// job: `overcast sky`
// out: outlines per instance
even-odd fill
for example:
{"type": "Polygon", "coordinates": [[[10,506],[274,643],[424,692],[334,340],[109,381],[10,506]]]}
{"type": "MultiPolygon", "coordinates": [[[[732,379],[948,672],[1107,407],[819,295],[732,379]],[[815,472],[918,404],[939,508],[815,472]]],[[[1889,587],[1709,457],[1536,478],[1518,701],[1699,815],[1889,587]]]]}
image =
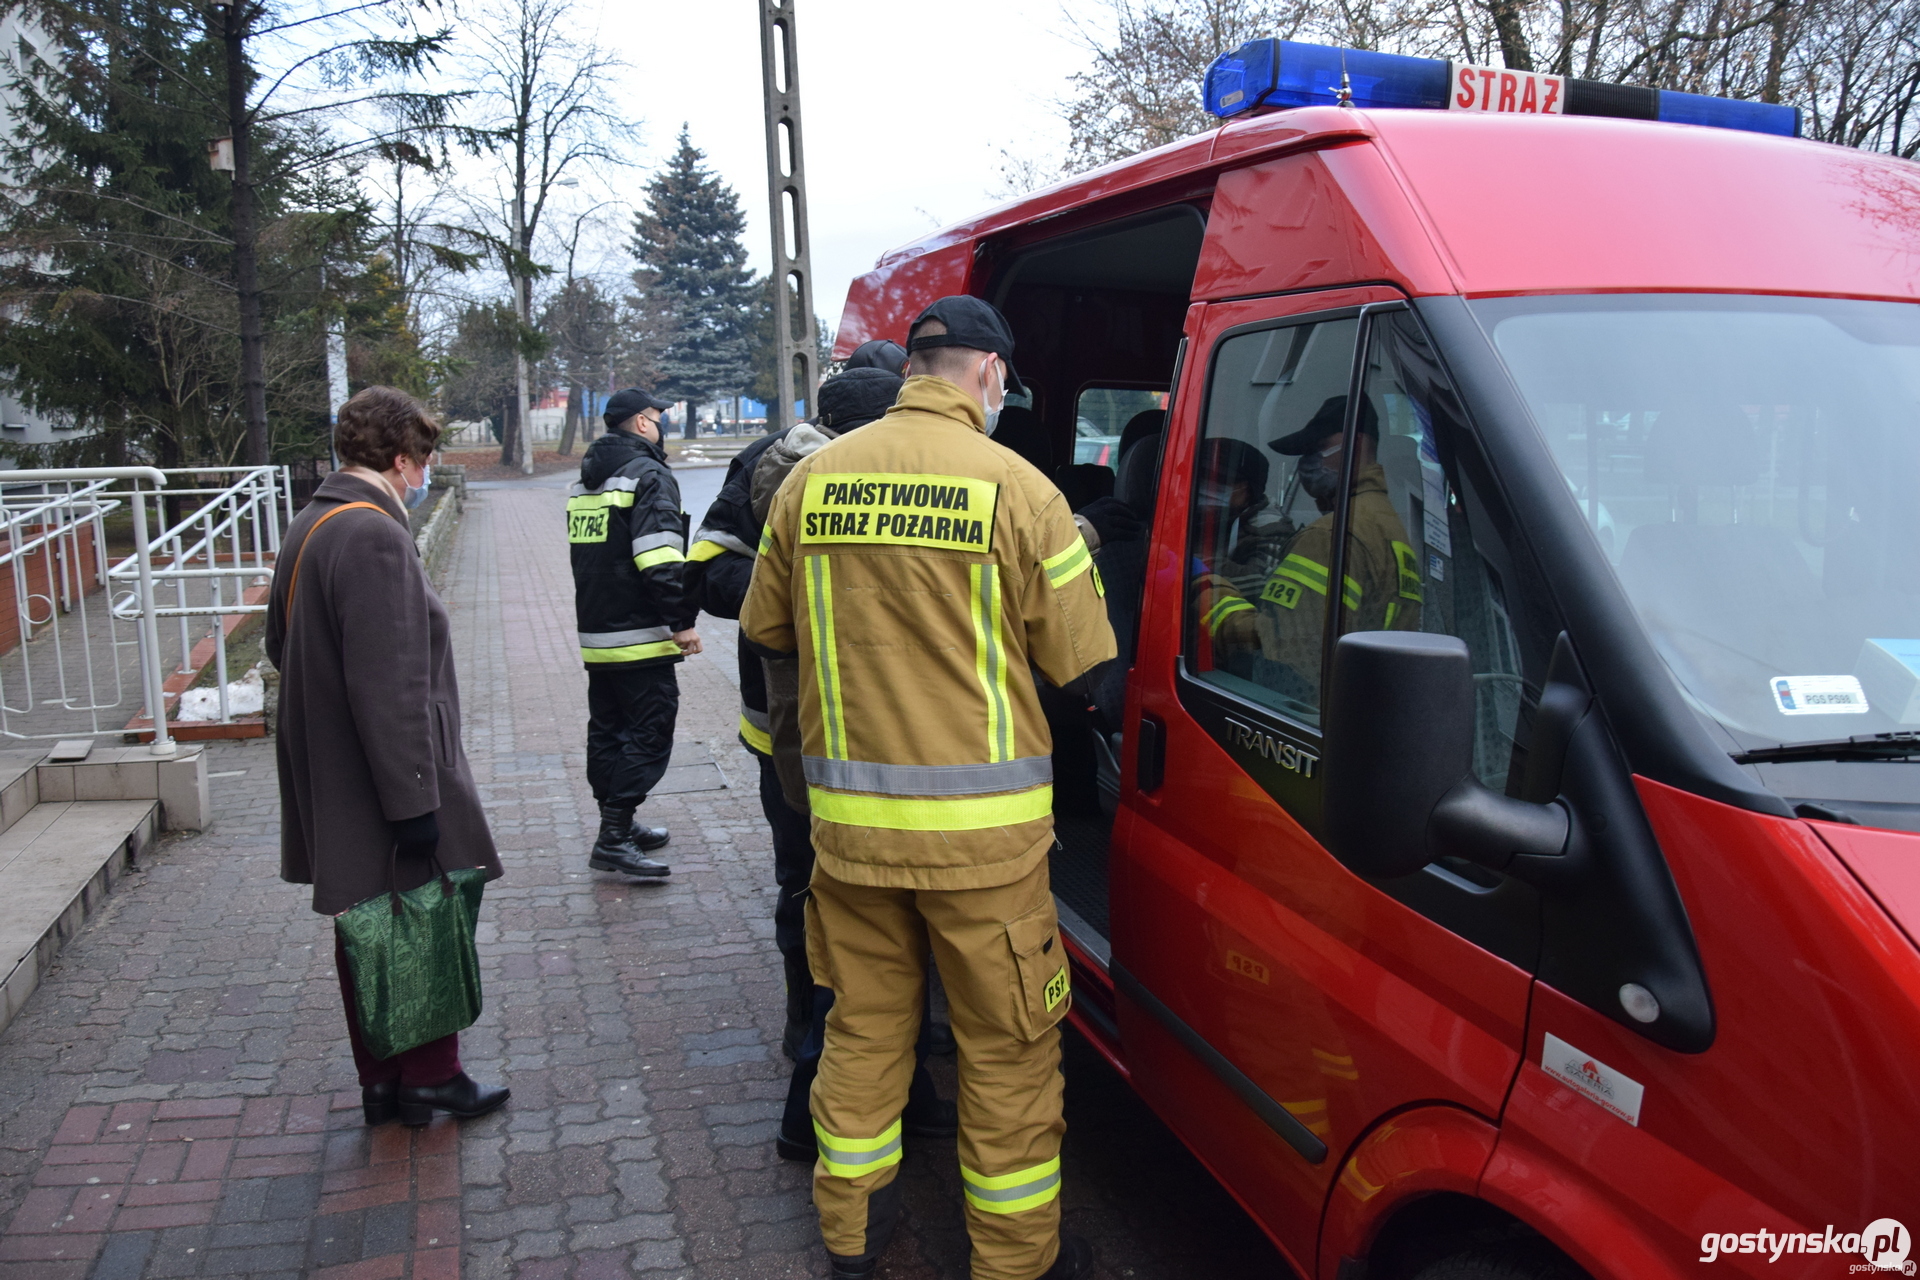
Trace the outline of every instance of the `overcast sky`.
{"type": "MultiPolygon", "coordinates": [[[[1070,41],[1056,0],[791,0],[796,14],[816,312],[837,326],[849,282],[872,267],[880,253],[991,206],[999,189],[1000,150],[1060,154],[1066,130],[1051,106],[1086,55],[1070,41]]],[[[609,86],[630,112],[646,120],[643,178],[668,153],[683,119],[714,170],[735,188],[748,214],[751,264],[762,273],[770,266],[757,0],[601,0],[600,39],[637,69],[632,83],[609,86]]]]}

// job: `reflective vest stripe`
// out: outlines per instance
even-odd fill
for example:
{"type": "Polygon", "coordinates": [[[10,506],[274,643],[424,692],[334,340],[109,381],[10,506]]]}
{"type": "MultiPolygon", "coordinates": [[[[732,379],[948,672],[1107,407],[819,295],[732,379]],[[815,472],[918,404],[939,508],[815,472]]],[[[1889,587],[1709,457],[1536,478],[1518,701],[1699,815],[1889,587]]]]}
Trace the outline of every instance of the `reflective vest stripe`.
{"type": "Polygon", "coordinates": [[[1051,815],[1053,791],[1051,784],[1030,791],[958,798],[911,798],[844,794],[809,785],[809,806],[815,818],[836,824],[899,830],[947,831],[976,830],[989,827],[1015,825],[1051,815]]]}
{"type": "Polygon", "coordinates": [[[604,633],[577,632],[579,645],[583,648],[608,648],[668,640],[671,635],[671,629],[665,625],[604,633]]]}
{"type": "Polygon", "coordinates": [[[899,1163],[902,1157],[901,1122],[897,1119],[877,1137],[864,1139],[844,1138],[831,1134],[815,1120],[814,1125],[820,1158],[828,1173],[838,1177],[853,1178],[899,1163]]]}
{"type": "Polygon", "coordinates": [[[1013,759],[1013,732],[1008,695],[1004,637],[1001,615],[997,566],[989,563],[969,566],[972,618],[976,639],[976,671],[985,695],[987,715],[987,757],[991,763],[1013,759]]]}
{"type": "Polygon", "coordinates": [[[718,550],[707,551],[695,558],[709,559],[723,551],[729,551],[749,557],[756,555],[754,549],[738,537],[730,533],[703,526],[694,533],[694,542],[696,546],[701,543],[713,544],[718,550]]]}
{"type": "Polygon", "coordinates": [[[636,569],[644,571],[664,565],[682,563],[687,559],[677,546],[663,546],[636,554],[633,558],[636,569]]]}
{"type": "Polygon", "coordinates": [[[1392,541],[1390,545],[1397,567],[1397,593],[1403,599],[1418,602],[1423,600],[1423,585],[1417,555],[1412,547],[1403,542],[1392,541]]]}
{"type": "Polygon", "coordinates": [[[872,792],[890,796],[942,797],[985,795],[1023,790],[1053,782],[1052,756],[1035,756],[1002,762],[945,766],[888,764],[864,761],[829,759],[811,755],[802,757],[805,776],[810,784],[842,791],[872,792]]]}
{"type": "Polygon", "coordinates": [[[1207,612],[1202,621],[1209,634],[1217,634],[1220,628],[1233,613],[1252,610],[1254,606],[1242,597],[1229,595],[1223,599],[1207,612]]]}
{"type": "Polygon", "coordinates": [[[631,554],[638,556],[644,552],[655,548],[670,547],[676,550],[683,550],[684,544],[681,535],[678,531],[663,531],[636,536],[632,539],[630,547],[631,554]]]}
{"type": "Polygon", "coordinates": [[[1083,537],[1076,536],[1074,543],[1064,551],[1042,562],[1052,586],[1058,589],[1093,567],[1092,555],[1083,537]]]}
{"type": "MultiPolygon", "coordinates": [[[[1329,571],[1323,566],[1297,553],[1290,553],[1274,571],[1273,576],[1293,581],[1323,596],[1327,594],[1329,571]]],[[[1362,598],[1362,590],[1359,583],[1350,576],[1344,576],[1343,602],[1348,609],[1358,609],[1362,598]]]]}
{"type": "Polygon", "coordinates": [[[630,490],[616,490],[602,493],[579,494],[569,497],[566,505],[569,512],[595,510],[606,508],[629,508],[635,505],[635,494],[630,490]]]}
{"type": "Polygon", "coordinates": [[[773,534],[771,525],[764,527],[758,546],[757,555],[766,555],[773,543],[773,534]]]}
{"type": "Polygon", "coordinates": [[[730,549],[710,540],[695,540],[689,549],[687,558],[690,562],[699,563],[714,559],[723,554],[730,549]]]}
{"type": "Polygon", "coordinates": [[[961,1165],[964,1193],[970,1205],[985,1212],[1001,1214],[1017,1213],[1049,1203],[1058,1197],[1061,1183],[1060,1161],[1057,1156],[1041,1164],[1009,1174],[987,1177],[961,1165]]]}
{"type": "Polygon", "coordinates": [[[845,726],[832,606],[831,558],[823,554],[806,557],[809,592],[809,617],[814,664],[820,699],[826,749],[829,756],[838,759],[846,759],[845,726]]]}
{"type": "Polygon", "coordinates": [[[738,734],[743,743],[751,750],[765,756],[773,755],[771,734],[766,724],[766,713],[743,707],[739,718],[738,734]]]}
{"type": "Polygon", "coordinates": [[[616,476],[608,479],[598,486],[589,487],[577,481],[568,490],[570,497],[594,495],[623,491],[629,495],[634,494],[639,482],[637,478],[616,476]]]}
{"type": "Polygon", "coordinates": [[[677,644],[670,640],[663,642],[606,648],[581,648],[582,658],[586,663],[622,663],[669,656],[680,656],[681,650],[677,644]]]}

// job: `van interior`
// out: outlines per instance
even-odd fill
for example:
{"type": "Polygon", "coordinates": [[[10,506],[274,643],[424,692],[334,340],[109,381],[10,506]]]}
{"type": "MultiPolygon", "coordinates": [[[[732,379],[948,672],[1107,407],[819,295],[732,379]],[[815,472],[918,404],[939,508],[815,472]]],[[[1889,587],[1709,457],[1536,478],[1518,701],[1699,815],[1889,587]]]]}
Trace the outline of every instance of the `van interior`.
{"type": "Polygon", "coordinates": [[[1006,257],[987,292],[1015,331],[1017,370],[1033,396],[1032,406],[1005,409],[995,436],[1055,480],[1077,513],[1093,507],[1088,519],[1127,532],[1104,542],[1095,555],[1121,654],[1084,697],[1040,686],[1054,741],[1056,839],[1050,872],[1065,926],[1105,959],[1108,930],[1108,847],[1118,795],[1124,685],[1131,662],[1145,575],[1147,541],[1159,479],[1164,413],[1205,228],[1204,210],[1183,202],[1022,246],[1006,257]]]}

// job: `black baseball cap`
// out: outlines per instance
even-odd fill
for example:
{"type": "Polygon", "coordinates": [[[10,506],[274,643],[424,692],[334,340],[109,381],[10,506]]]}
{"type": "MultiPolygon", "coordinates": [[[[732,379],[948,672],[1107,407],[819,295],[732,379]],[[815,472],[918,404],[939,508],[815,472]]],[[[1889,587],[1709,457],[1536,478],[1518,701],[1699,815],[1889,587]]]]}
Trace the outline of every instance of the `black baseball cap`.
{"type": "Polygon", "coordinates": [[[846,362],[845,371],[863,368],[879,369],[899,377],[907,359],[907,351],[898,344],[888,339],[875,339],[863,343],[853,351],[846,362]]]}
{"type": "Polygon", "coordinates": [[[910,336],[908,352],[944,347],[955,347],[994,353],[1007,362],[1007,391],[1025,395],[1027,391],[1010,362],[1015,340],[1003,314],[989,302],[970,295],[951,295],[935,301],[917,317],[910,328],[910,334],[927,320],[937,320],[945,327],[946,333],[910,336]]]}
{"type": "Polygon", "coordinates": [[[609,397],[603,412],[603,420],[609,428],[617,428],[629,419],[647,409],[665,412],[674,402],[661,399],[639,388],[627,388],[614,393],[609,397]]]}
{"type": "MultiPolygon", "coordinates": [[[[1347,397],[1343,395],[1328,398],[1303,427],[1290,434],[1269,442],[1268,446],[1272,451],[1285,456],[1302,456],[1319,448],[1322,441],[1343,431],[1347,397]]],[[[1378,423],[1370,400],[1362,399],[1359,429],[1362,434],[1378,437],[1378,423]]]]}

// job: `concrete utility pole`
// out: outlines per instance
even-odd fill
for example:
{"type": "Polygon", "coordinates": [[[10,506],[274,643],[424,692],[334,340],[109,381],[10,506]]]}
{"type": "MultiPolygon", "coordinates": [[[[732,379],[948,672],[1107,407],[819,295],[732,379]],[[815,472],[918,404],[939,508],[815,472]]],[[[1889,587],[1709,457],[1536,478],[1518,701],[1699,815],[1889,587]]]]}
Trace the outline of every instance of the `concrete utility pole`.
{"type": "Polygon", "coordinates": [[[772,246],[777,389],[776,402],[768,407],[767,431],[772,432],[791,426],[794,401],[803,401],[804,416],[811,417],[819,370],[812,295],[797,59],[795,0],[761,0],[761,41],[772,246]]]}

